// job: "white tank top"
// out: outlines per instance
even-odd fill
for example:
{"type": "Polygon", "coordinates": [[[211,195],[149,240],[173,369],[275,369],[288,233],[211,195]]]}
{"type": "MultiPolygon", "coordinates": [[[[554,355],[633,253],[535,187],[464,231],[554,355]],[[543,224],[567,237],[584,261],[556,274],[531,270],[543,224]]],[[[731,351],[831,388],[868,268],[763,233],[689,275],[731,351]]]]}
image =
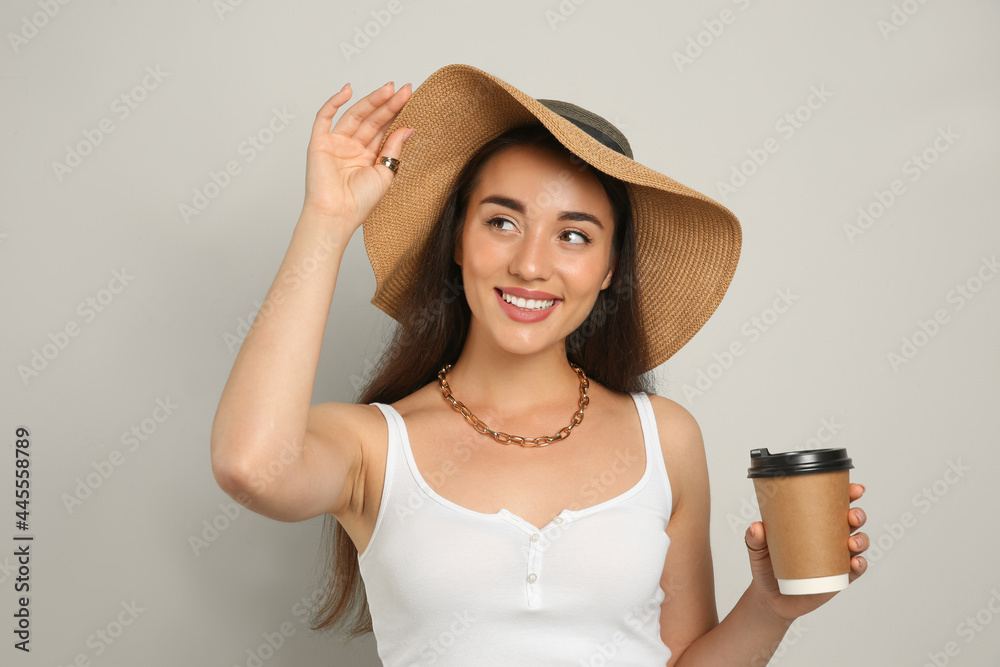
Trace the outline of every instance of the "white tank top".
{"type": "MultiPolygon", "coordinates": [[[[633,393],[645,441],[645,473],[636,485],[616,497],[580,510],[565,509],[546,526],[538,528],[504,508],[493,514],[467,509],[437,494],[423,478],[414,461],[404,420],[391,405],[376,403],[388,422],[388,448],[383,494],[373,536],[358,561],[367,596],[378,653],[385,667],[501,665],[636,666],[665,665],[672,654],[660,639],[660,605],[665,596],[660,580],[669,543],[665,530],[671,513],[671,493],[652,408],[646,393],[633,393]]],[[[640,464],[626,459],[622,452],[622,464],[640,464]]]]}

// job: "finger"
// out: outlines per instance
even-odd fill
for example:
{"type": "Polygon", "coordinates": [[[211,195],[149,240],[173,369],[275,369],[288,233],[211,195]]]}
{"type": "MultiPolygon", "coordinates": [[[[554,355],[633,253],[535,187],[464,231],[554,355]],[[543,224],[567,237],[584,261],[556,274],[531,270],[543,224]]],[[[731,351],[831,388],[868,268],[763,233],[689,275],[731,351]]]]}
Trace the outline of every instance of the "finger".
{"type": "MultiPolygon", "coordinates": [[[[402,144],[413,132],[412,128],[404,128],[399,128],[389,135],[379,157],[385,156],[399,159],[401,154],[402,144]]],[[[376,159],[375,166],[384,170],[392,175],[396,172],[376,159]]],[[[396,169],[405,168],[401,163],[396,169]]]]}
{"type": "Polygon", "coordinates": [[[332,128],[332,120],[341,106],[349,100],[353,92],[348,82],[340,91],[329,98],[321,107],[316,115],[312,130],[313,137],[324,135],[330,132],[332,128]]]}
{"type": "Polygon", "coordinates": [[[848,518],[849,524],[854,528],[859,528],[865,524],[867,519],[865,512],[860,508],[854,508],[849,511],[848,518]]]}
{"type": "Polygon", "coordinates": [[[366,148],[372,152],[377,152],[386,130],[409,99],[411,94],[410,84],[406,84],[370,115],[362,124],[355,133],[355,139],[366,143],[366,148]]]}
{"type": "Polygon", "coordinates": [[[390,81],[357,102],[348,109],[332,129],[334,133],[353,138],[358,129],[369,115],[393,95],[393,82],[390,81]]]}
{"type": "Polygon", "coordinates": [[[867,534],[859,532],[851,537],[849,543],[849,548],[852,554],[857,555],[865,551],[870,545],[870,540],[867,534]]]}
{"type": "Polygon", "coordinates": [[[749,549],[748,549],[751,560],[759,560],[768,557],[766,537],[763,522],[752,522],[745,534],[745,542],[749,549]]]}
{"type": "Polygon", "coordinates": [[[406,84],[391,98],[376,112],[382,120],[381,124],[375,127],[371,137],[366,145],[366,149],[377,154],[381,154],[379,149],[385,137],[385,132],[394,120],[411,96],[412,92],[409,88],[410,84],[406,84]]]}
{"type": "Polygon", "coordinates": [[[862,575],[867,571],[868,563],[864,557],[856,556],[851,559],[851,570],[849,574],[849,583],[853,583],[856,579],[862,575]]]}
{"type": "Polygon", "coordinates": [[[855,483],[851,483],[849,486],[849,491],[850,501],[853,502],[859,499],[864,493],[866,489],[863,485],[855,483]]]}

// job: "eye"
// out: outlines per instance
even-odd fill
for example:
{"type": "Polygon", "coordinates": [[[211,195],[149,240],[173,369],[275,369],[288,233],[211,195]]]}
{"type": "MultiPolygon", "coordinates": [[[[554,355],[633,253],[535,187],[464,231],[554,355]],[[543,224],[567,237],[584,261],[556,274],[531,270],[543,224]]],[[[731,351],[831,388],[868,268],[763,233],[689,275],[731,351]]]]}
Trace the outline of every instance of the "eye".
{"type": "Polygon", "coordinates": [[[495,228],[500,229],[493,223],[505,223],[513,225],[511,221],[501,217],[494,217],[487,220],[485,224],[495,228]]]}
{"type": "Polygon", "coordinates": [[[593,242],[586,234],[577,230],[570,229],[563,231],[563,235],[575,235],[583,239],[579,241],[573,241],[570,243],[577,244],[588,244],[593,242]]]}

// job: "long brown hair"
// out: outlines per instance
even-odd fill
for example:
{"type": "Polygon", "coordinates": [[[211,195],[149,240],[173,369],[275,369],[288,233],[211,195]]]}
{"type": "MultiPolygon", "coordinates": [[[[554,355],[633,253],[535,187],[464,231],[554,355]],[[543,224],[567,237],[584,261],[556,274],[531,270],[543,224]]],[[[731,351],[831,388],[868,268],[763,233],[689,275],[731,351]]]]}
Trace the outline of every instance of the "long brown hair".
{"type": "MultiPolygon", "coordinates": [[[[417,278],[399,316],[399,324],[367,383],[361,387],[356,403],[394,403],[436,379],[440,368],[458,359],[469,329],[471,313],[464,294],[460,267],[454,262],[454,249],[460,241],[469,198],[487,161],[503,149],[521,145],[539,146],[567,156],[579,171],[593,173],[603,186],[615,213],[612,252],[617,264],[608,288],[602,290],[586,320],[566,339],[567,359],[581,366],[590,378],[617,392],[653,392],[653,378],[647,373],[648,347],[635,292],[638,288],[631,204],[626,184],[595,169],[568,151],[541,123],[512,128],[483,146],[462,169],[450,192],[440,218],[421,250],[417,278]]],[[[313,630],[330,629],[350,623],[350,638],[373,631],[358,562],[358,550],[344,528],[329,513],[325,518],[323,537],[326,552],[324,596],[311,618],[313,630]]]]}

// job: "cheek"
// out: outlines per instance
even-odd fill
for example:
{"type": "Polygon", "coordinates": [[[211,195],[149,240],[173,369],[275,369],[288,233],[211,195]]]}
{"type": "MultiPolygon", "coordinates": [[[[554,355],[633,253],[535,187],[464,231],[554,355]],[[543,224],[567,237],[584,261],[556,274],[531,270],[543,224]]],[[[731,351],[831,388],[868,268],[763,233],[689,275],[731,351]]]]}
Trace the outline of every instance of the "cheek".
{"type": "Polygon", "coordinates": [[[581,294],[602,289],[609,265],[607,259],[595,257],[583,263],[577,263],[566,268],[565,274],[573,289],[581,294]]]}
{"type": "Polygon", "coordinates": [[[470,277],[481,276],[486,276],[495,272],[505,266],[506,259],[504,253],[503,248],[485,238],[481,235],[471,234],[466,237],[468,241],[463,247],[463,271],[469,273],[470,277]]]}

